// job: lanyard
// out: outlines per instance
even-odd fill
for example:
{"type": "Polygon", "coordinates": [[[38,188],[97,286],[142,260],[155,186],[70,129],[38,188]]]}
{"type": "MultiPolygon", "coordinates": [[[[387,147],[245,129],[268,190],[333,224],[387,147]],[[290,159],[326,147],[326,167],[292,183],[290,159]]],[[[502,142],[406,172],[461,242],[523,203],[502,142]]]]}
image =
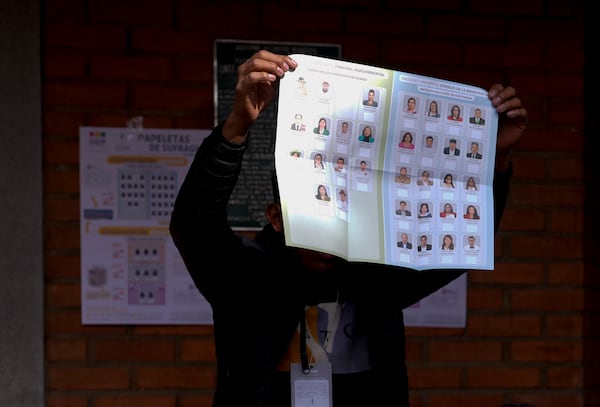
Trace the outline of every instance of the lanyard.
{"type": "Polygon", "coordinates": [[[299,340],[300,348],[300,355],[302,371],[303,374],[310,374],[310,369],[309,365],[307,352],[306,347],[306,318],[304,315],[300,322],[300,336],[299,340]]]}

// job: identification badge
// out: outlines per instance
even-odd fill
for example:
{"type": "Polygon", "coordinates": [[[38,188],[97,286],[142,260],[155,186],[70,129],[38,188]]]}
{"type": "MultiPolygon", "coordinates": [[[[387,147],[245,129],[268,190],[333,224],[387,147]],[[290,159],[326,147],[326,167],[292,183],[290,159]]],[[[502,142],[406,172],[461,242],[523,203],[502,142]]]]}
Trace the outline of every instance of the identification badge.
{"type": "Polygon", "coordinates": [[[292,363],[290,367],[291,389],[292,407],[332,407],[332,370],[330,362],[318,362],[306,373],[302,372],[302,367],[300,363],[292,363]]]}

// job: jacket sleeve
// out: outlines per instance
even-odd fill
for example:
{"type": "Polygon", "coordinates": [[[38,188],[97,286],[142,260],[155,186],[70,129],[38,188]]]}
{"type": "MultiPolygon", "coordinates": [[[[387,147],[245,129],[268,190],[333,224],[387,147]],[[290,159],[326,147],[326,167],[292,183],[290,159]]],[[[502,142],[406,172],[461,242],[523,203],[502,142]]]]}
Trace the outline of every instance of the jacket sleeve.
{"type": "Polygon", "coordinates": [[[204,140],[196,153],[177,195],[169,226],[170,234],[186,265],[196,285],[205,297],[209,298],[215,277],[214,267],[208,268],[212,264],[221,264],[216,269],[222,270],[231,265],[226,261],[237,257],[231,255],[242,248],[242,241],[232,230],[227,221],[227,205],[240,173],[243,155],[247,145],[237,145],[227,142],[221,134],[222,122],[204,140]]]}

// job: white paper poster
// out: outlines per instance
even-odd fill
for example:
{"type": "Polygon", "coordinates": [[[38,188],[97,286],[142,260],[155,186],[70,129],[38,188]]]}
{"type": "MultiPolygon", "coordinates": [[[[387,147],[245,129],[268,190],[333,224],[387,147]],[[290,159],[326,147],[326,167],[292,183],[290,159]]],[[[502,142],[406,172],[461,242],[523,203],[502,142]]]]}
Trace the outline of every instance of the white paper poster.
{"type": "Polygon", "coordinates": [[[80,127],[80,187],[82,324],[212,324],[212,312],[208,304],[195,287],[169,234],[168,225],[178,189],[203,138],[209,134],[209,130],[151,129],[80,127]]]}

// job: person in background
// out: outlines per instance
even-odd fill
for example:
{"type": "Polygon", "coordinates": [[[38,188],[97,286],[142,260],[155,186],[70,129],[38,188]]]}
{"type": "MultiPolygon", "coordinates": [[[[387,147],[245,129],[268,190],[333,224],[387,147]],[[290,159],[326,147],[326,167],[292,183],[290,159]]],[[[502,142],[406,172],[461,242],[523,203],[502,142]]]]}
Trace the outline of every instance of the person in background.
{"type": "Polygon", "coordinates": [[[459,156],[460,154],[460,149],[457,148],[457,143],[456,139],[453,138],[449,140],[449,142],[448,146],[443,149],[443,153],[447,155],[455,156],[459,156]]]}
{"type": "Polygon", "coordinates": [[[428,117],[439,118],[440,116],[438,108],[438,104],[437,101],[433,100],[429,103],[429,108],[425,115],[428,117]]]}
{"type": "Polygon", "coordinates": [[[480,246],[476,245],[476,240],[474,236],[473,235],[469,235],[467,239],[468,243],[464,246],[464,250],[467,251],[479,251],[479,247],[480,246]]]}
{"type": "Polygon", "coordinates": [[[480,159],[482,158],[482,154],[480,153],[479,152],[479,143],[475,142],[472,142],[471,144],[471,148],[470,152],[465,155],[469,158],[480,159]]]}
{"type": "Polygon", "coordinates": [[[415,147],[413,143],[413,137],[411,133],[406,131],[403,135],[402,139],[399,144],[399,147],[402,148],[410,149],[414,149],[415,147]]]}
{"type": "Polygon", "coordinates": [[[480,108],[476,108],[474,111],[474,116],[472,117],[470,117],[469,122],[472,124],[476,124],[483,125],[485,124],[485,120],[482,116],[482,112],[480,108]]]}
{"type": "Polygon", "coordinates": [[[448,120],[462,122],[463,120],[463,118],[461,116],[461,110],[459,106],[457,105],[453,105],[451,108],[450,115],[448,116],[447,117],[448,120]]]}
{"type": "MultiPolygon", "coordinates": [[[[197,288],[211,306],[217,371],[212,407],[289,407],[291,403],[290,372],[300,376],[312,370],[316,358],[331,369],[332,404],[336,407],[379,406],[409,407],[403,310],[464,274],[466,270],[445,269],[422,272],[409,268],[348,261],[336,256],[318,251],[286,246],[283,231],[284,225],[278,192],[275,187],[273,202],[266,207],[268,224],[252,239],[234,232],[228,222],[227,209],[230,196],[236,186],[249,140],[252,136],[251,126],[275,98],[279,81],[298,65],[292,57],[260,50],[239,66],[234,101],[230,112],[201,143],[178,192],[169,225],[170,234],[197,288]],[[302,333],[315,332],[310,343],[302,333]],[[217,263],[220,267],[206,267],[217,263]]],[[[494,194],[497,227],[507,198],[512,170],[509,156],[513,146],[520,138],[527,121],[527,112],[513,87],[494,84],[489,89],[488,95],[492,105],[501,116],[495,161],[494,194]]]]}
{"type": "Polygon", "coordinates": [[[375,142],[374,141],[374,137],[372,133],[372,129],[371,126],[366,125],[363,129],[361,134],[358,139],[362,142],[369,143],[375,142]]]}
{"type": "Polygon", "coordinates": [[[315,169],[322,170],[326,169],[325,168],[325,163],[324,165],[322,154],[318,153],[314,155],[313,164],[315,169]]]}
{"type": "Polygon", "coordinates": [[[416,99],[413,97],[409,97],[407,101],[407,105],[404,111],[406,113],[412,114],[416,114],[417,112],[416,103],[416,99]]]}
{"type": "Polygon", "coordinates": [[[418,216],[417,214],[418,219],[419,218],[431,218],[432,216],[431,212],[430,211],[428,203],[424,202],[420,205],[418,216]]]}
{"type": "Polygon", "coordinates": [[[408,249],[412,249],[412,244],[413,243],[409,242],[408,234],[406,233],[402,233],[401,238],[401,240],[397,242],[397,247],[399,248],[408,249]]]}
{"type": "Polygon", "coordinates": [[[432,245],[428,243],[428,238],[426,235],[422,235],[420,238],[420,243],[417,249],[419,252],[424,251],[428,251],[432,250],[432,245]]]}
{"type": "Polygon", "coordinates": [[[399,169],[399,173],[394,177],[395,182],[397,183],[406,184],[410,184],[411,178],[410,180],[410,176],[408,173],[408,169],[404,166],[399,169]]]}
{"type": "Polygon", "coordinates": [[[329,135],[329,131],[327,127],[327,122],[325,118],[320,118],[318,122],[318,126],[313,129],[313,133],[315,134],[324,135],[329,135]]]}
{"type": "Polygon", "coordinates": [[[453,237],[449,234],[445,234],[443,238],[442,248],[441,246],[442,251],[450,251],[454,250],[454,241],[453,237]]]}
{"type": "Polygon", "coordinates": [[[365,100],[363,100],[363,105],[366,106],[376,107],[378,106],[378,102],[375,99],[375,93],[374,89],[370,89],[368,92],[367,99],[365,100]]]}
{"type": "Polygon", "coordinates": [[[472,176],[468,178],[465,185],[465,189],[469,191],[477,191],[478,189],[475,179],[472,176]]]}
{"type": "Polygon", "coordinates": [[[456,217],[456,213],[450,203],[445,203],[443,207],[443,211],[439,213],[441,218],[451,219],[455,219],[456,217]]]}
{"type": "Polygon", "coordinates": [[[346,167],[345,166],[345,159],[342,157],[338,157],[336,161],[336,166],[334,167],[334,171],[341,174],[345,174],[347,171],[346,167]]]}
{"type": "Polygon", "coordinates": [[[450,188],[454,188],[453,178],[452,174],[448,173],[444,176],[444,177],[441,184],[443,186],[441,187],[450,188]]]}
{"type": "Polygon", "coordinates": [[[411,212],[407,207],[407,202],[404,200],[403,200],[399,202],[399,208],[395,211],[396,215],[411,217],[411,212]]]}
{"type": "Polygon", "coordinates": [[[428,170],[423,170],[421,174],[421,176],[417,181],[417,185],[422,186],[431,186],[433,185],[433,181],[430,178],[430,174],[428,170]]]}
{"type": "Polygon", "coordinates": [[[466,209],[466,211],[464,215],[463,214],[464,219],[469,219],[476,220],[480,219],[477,209],[474,205],[468,205],[466,209]]]}
{"type": "Polygon", "coordinates": [[[325,186],[321,184],[319,184],[317,190],[317,194],[315,195],[315,199],[329,202],[331,199],[329,195],[325,186]]]}

